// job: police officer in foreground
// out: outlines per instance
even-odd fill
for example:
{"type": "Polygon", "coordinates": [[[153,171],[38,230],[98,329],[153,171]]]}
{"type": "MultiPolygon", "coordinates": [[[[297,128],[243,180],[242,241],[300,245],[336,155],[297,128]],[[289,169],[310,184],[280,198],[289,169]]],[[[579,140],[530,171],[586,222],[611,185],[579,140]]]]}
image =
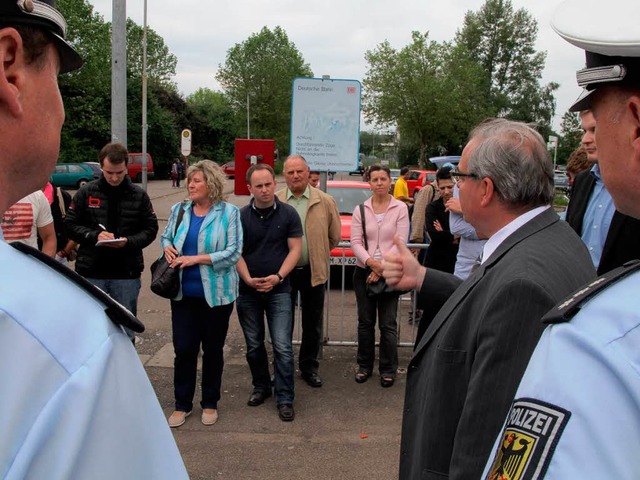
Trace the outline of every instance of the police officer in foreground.
{"type": "MultiPolygon", "coordinates": [[[[2,241],[0,247],[0,398],[0,478],[18,479],[29,478],[68,479],[73,478],[164,479],[189,478],[153,389],[122,326],[141,332],[144,328],[137,319],[75,273],[28,246],[13,247],[2,241]]],[[[58,157],[64,111],[57,83],[58,74],[75,70],[83,64],[80,57],[65,40],[66,25],[53,0],[3,0],[0,4],[0,214],[19,199],[45,185],[58,157]]]]}
{"type": "MultiPolygon", "coordinates": [[[[543,319],[550,325],[542,336],[517,392],[503,430],[485,470],[484,479],[640,479],[640,325],[640,262],[633,261],[600,277],[558,305],[543,319]]],[[[640,219],[640,35],[637,24],[640,14],[640,2],[587,0],[571,0],[561,5],[551,25],[567,41],[586,50],[586,68],[577,72],[578,84],[585,89],[571,109],[575,112],[591,108],[596,120],[596,140],[602,177],[618,211],[640,219]]]]}

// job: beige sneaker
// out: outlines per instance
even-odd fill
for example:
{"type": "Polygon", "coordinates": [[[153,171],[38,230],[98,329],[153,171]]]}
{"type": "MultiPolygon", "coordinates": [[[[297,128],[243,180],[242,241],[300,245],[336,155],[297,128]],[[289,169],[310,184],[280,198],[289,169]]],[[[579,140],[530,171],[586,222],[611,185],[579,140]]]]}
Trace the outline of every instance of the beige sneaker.
{"type": "Polygon", "coordinates": [[[203,409],[201,420],[203,424],[209,426],[215,424],[218,419],[218,413],[216,409],[203,409]]]}
{"type": "Polygon", "coordinates": [[[187,418],[191,413],[191,411],[187,412],[181,411],[174,411],[168,419],[168,423],[171,428],[175,428],[180,426],[184,424],[187,418]]]}

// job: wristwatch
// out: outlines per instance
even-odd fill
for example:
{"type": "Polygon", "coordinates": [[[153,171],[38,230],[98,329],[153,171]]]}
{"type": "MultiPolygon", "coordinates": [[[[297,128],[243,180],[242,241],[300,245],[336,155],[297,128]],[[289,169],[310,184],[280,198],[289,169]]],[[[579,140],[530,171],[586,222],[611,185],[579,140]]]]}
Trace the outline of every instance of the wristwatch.
{"type": "Polygon", "coordinates": [[[282,284],[284,279],[283,278],[279,273],[274,274],[278,277],[280,285],[281,284],[282,284]]]}

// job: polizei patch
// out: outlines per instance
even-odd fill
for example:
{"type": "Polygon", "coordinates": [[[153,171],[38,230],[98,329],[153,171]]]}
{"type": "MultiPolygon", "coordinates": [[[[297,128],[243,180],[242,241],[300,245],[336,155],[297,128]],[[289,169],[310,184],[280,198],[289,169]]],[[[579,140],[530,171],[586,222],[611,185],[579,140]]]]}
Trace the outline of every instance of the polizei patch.
{"type": "Polygon", "coordinates": [[[523,398],[514,401],[510,410],[505,428],[503,432],[488,475],[487,480],[534,480],[543,478],[556,446],[571,415],[571,412],[550,404],[533,399],[523,398]]]}

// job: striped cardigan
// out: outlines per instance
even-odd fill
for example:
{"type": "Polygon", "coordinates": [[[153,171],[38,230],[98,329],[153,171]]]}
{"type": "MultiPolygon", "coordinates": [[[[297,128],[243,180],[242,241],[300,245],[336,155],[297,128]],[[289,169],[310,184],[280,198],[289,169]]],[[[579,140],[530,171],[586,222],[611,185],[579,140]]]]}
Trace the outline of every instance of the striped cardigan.
{"type": "MultiPolygon", "coordinates": [[[[206,300],[209,306],[213,307],[231,303],[237,299],[239,279],[235,265],[241,256],[243,239],[242,230],[239,214],[239,209],[235,206],[226,202],[221,202],[212,206],[204,220],[198,235],[198,254],[208,253],[213,265],[199,265],[206,300]]],[[[173,244],[180,254],[189,229],[191,215],[192,201],[183,205],[184,215],[174,238],[174,231],[179,209],[183,203],[174,204],[165,230],[161,237],[161,245],[164,253],[164,248],[173,244]]],[[[173,300],[182,300],[182,287],[179,292],[173,300]]],[[[182,280],[182,271],[179,276],[182,280]]]]}

